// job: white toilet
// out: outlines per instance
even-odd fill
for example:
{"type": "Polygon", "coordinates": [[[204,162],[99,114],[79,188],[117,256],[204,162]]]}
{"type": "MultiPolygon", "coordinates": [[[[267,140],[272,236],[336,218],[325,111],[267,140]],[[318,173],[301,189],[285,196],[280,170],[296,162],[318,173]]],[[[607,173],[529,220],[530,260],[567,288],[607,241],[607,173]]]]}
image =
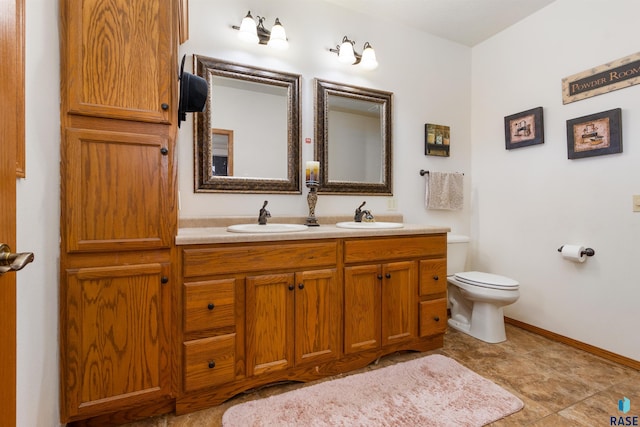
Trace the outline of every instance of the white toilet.
{"type": "Polygon", "coordinates": [[[447,265],[448,299],[451,311],[451,317],[448,321],[448,326],[488,343],[498,343],[506,340],[504,322],[503,307],[513,303],[519,298],[519,283],[512,279],[498,275],[474,271],[464,272],[469,240],[467,236],[448,234],[447,241],[447,265]]]}

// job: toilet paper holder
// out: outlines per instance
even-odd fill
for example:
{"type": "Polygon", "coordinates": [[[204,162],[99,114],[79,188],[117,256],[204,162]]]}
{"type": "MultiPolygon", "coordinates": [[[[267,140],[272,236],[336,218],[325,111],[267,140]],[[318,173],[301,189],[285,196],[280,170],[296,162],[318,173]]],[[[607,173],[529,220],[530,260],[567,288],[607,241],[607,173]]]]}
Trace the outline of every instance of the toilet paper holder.
{"type": "MultiPolygon", "coordinates": [[[[580,253],[581,257],[583,255],[589,256],[590,257],[595,255],[595,253],[594,249],[590,248],[586,248],[580,253]]],[[[564,245],[559,248],[558,247],[558,252],[562,252],[564,245]]]]}

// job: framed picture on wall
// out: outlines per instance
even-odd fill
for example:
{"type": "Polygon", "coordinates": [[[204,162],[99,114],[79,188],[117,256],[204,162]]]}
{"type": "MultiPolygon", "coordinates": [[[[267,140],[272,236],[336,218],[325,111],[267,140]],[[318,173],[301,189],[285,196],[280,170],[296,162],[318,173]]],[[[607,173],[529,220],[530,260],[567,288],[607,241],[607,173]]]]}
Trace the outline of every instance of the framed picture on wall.
{"type": "Polygon", "coordinates": [[[450,126],[431,124],[425,124],[425,155],[449,157],[450,153],[450,126]]]}
{"type": "Polygon", "coordinates": [[[505,139],[505,147],[507,150],[544,143],[543,114],[543,107],[539,107],[504,117],[505,139]]]}
{"type": "Polygon", "coordinates": [[[567,135],[568,157],[570,159],[589,157],[622,152],[621,117],[621,109],[618,108],[573,119],[567,121],[567,135]]]}

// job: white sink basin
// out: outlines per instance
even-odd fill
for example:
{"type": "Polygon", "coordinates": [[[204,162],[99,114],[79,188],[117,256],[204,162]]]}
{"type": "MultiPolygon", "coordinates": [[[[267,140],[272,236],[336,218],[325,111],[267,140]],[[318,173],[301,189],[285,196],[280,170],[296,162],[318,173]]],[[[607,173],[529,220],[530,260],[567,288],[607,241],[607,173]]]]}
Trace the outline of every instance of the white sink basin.
{"type": "Polygon", "coordinates": [[[255,223],[249,224],[239,224],[228,226],[226,231],[240,233],[283,233],[304,231],[308,229],[307,225],[295,224],[287,224],[269,223],[262,225],[255,223]]]}
{"type": "Polygon", "coordinates": [[[390,222],[356,222],[353,221],[349,222],[340,222],[336,224],[336,227],[342,228],[357,229],[386,229],[403,228],[404,225],[402,223],[390,222]]]}

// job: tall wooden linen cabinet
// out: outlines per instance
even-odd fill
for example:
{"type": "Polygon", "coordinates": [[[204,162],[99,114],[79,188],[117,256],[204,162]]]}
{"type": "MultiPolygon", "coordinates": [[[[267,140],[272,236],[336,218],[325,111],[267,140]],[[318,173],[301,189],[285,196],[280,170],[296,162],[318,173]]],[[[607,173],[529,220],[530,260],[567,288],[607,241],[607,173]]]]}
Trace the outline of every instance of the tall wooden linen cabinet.
{"type": "Polygon", "coordinates": [[[177,36],[178,2],[174,0],[60,0],[61,72],[61,236],[60,259],[60,362],[61,422],[92,420],[100,425],[123,423],[144,416],[170,412],[173,408],[175,373],[172,363],[171,335],[172,259],[177,224],[175,139],[177,130],[178,86],[177,36]]]}

